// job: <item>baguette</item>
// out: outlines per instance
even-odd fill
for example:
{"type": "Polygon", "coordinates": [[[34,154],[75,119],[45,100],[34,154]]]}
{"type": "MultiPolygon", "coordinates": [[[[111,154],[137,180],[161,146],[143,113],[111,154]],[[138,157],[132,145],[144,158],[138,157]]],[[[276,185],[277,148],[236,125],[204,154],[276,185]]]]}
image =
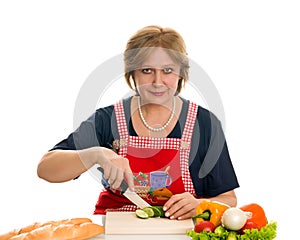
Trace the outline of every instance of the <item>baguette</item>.
{"type": "Polygon", "coordinates": [[[56,221],[50,221],[43,224],[35,223],[24,228],[18,230],[14,230],[8,233],[4,234],[0,236],[0,240],[72,240],[81,240],[90,238],[105,232],[104,227],[94,223],[88,218],[75,218],[71,219],[67,219],[56,221]]]}
{"type": "MultiPolygon", "coordinates": [[[[87,239],[105,232],[104,231],[104,227],[90,222],[86,222],[81,224],[76,225],[70,224],[60,225],[55,228],[52,234],[53,239],[60,240],[65,240],[69,239],[76,240],[80,240],[87,239]]],[[[35,239],[29,239],[31,240],[35,240],[35,239]]]]}
{"type": "Polygon", "coordinates": [[[0,240],[6,240],[16,235],[23,233],[29,232],[41,226],[41,224],[37,222],[35,223],[34,223],[25,227],[19,229],[15,229],[7,233],[3,234],[0,235],[0,240]]]}
{"type": "Polygon", "coordinates": [[[7,240],[14,236],[19,234],[19,230],[17,229],[15,229],[11,231],[0,235],[0,240],[7,240]]]}
{"type": "Polygon", "coordinates": [[[80,224],[86,222],[93,222],[88,218],[73,218],[69,219],[65,219],[56,221],[49,221],[42,224],[41,226],[45,226],[46,225],[51,224],[55,226],[57,226],[61,224],[80,224]]]}
{"type": "Polygon", "coordinates": [[[29,232],[35,229],[40,227],[42,225],[38,222],[34,223],[28,226],[24,227],[19,230],[18,234],[25,233],[29,232]]]}
{"type": "Polygon", "coordinates": [[[35,240],[39,239],[44,240],[50,239],[51,235],[52,225],[50,224],[32,230],[32,231],[19,234],[14,236],[8,239],[11,240],[35,240]]]}

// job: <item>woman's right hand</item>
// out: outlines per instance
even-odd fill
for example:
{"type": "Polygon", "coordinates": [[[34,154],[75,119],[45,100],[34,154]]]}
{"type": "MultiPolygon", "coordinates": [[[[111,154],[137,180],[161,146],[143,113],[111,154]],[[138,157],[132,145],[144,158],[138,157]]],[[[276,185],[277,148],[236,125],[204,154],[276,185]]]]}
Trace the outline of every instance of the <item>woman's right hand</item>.
{"type": "Polygon", "coordinates": [[[39,177],[50,182],[65,182],[73,179],[83,173],[96,164],[98,164],[104,169],[104,176],[109,182],[112,188],[117,189],[120,187],[122,180],[126,181],[130,190],[134,190],[133,176],[128,159],[120,156],[110,149],[102,147],[92,147],[87,149],[77,150],[54,150],[46,153],[39,162],[37,172],[39,177]]]}
{"type": "Polygon", "coordinates": [[[129,189],[133,191],[134,189],[133,174],[131,169],[129,163],[128,159],[121,156],[117,154],[113,151],[110,149],[102,147],[98,147],[98,152],[99,156],[97,159],[97,163],[103,168],[104,172],[104,178],[108,180],[112,189],[118,189],[124,179],[127,182],[129,189]]]}

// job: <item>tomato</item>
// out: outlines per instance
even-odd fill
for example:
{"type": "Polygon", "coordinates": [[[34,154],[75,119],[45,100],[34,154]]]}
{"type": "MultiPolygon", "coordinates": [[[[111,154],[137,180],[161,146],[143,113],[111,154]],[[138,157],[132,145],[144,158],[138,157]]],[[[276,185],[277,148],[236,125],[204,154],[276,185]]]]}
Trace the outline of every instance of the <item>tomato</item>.
{"type": "Polygon", "coordinates": [[[247,220],[244,226],[238,231],[240,234],[244,234],[244,230],[248,229],[252,230],[250,229],[256,229],[260,230],[260,226],[254,222],[250,221],[252,220],[247,220]]]}
{"type": "Polygon", "coordinates": [[[212,222],[208,221],[204,221],[196,223],[195,228],[194,226],[194,231],[198,233],[203,232],[201,231],[211,232],[215,229],[215,225],[212,222]]]}

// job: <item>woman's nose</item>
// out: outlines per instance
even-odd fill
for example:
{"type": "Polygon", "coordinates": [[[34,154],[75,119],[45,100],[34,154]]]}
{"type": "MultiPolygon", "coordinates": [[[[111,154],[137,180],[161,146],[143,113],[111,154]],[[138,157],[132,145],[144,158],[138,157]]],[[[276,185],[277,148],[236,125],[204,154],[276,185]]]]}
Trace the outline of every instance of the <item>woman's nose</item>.
{"type": "Polygon", "coordinates": [[[161,84],[163,83],[162,74],[162,70],[160,69],[155,69],[154,77],[153,82],[155,84],[161,84]]]}

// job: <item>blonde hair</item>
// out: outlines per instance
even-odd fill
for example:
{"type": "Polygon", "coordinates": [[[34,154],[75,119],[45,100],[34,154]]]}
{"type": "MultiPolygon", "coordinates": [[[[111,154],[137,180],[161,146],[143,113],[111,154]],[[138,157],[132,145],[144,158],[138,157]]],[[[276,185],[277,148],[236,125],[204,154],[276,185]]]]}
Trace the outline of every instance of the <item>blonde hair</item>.
{"type": "Polygon", "coordinates": [[[188,79],[189,61],[187,56],[185,43],[182,37],[179,33],[174,30],[170,28],[163,28],[159,26],[153,25],[151,26],[147,26],[143,28],[138,31],[128,40],[124,54],[125,79],[127,83],[131,89],[135,90],[135,85],[133,75],[134,70],[138,69],[140,65],[146,58],[151,52],[154,48],[159,47],[165,48],[165,49],[173,60],[180,65],[180,77],[177,89],[178,94],[188,79]]]}

